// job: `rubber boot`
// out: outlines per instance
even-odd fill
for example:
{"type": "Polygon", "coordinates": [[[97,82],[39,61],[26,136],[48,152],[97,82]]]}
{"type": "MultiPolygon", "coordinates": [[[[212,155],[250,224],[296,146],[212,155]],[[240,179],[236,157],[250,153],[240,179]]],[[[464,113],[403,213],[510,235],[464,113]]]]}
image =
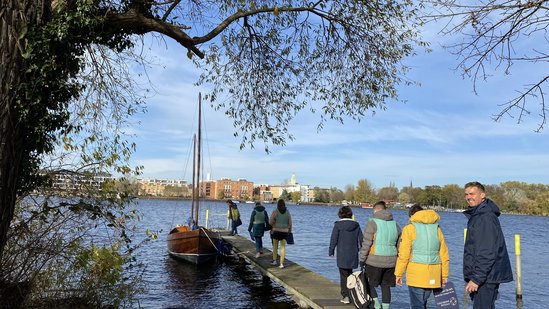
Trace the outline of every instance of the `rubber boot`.
{"type": "Polygon", "coordinates": [[[389,309],[390,305],[391,304],[385,303],[383,303],[382,306],[383,309],[389,309]]]}
{"type": "Polygon", "coordinates": [[[373,298],[374,304],[374,308],[377,309],[381,309],[381,307],[382,309],[381,304],[378,298],[376,297],[377,298],[373,298]]]}

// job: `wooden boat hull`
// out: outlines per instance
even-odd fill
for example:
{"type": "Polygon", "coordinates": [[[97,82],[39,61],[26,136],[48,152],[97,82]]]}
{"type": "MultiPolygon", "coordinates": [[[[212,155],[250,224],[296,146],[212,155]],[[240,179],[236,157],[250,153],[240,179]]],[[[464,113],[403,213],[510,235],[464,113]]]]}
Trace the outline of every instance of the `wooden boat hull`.
{"type": "Polygon", "coordinates": [[[167,237],[168,252],[172,257],[196,264],[201,264],[209,261],[217,255],[218,251],[215,244],[219,241],[219,234],[203,228],[195,230],[190,230],[188,226],[179,226],[171,230],[167,237]]]}

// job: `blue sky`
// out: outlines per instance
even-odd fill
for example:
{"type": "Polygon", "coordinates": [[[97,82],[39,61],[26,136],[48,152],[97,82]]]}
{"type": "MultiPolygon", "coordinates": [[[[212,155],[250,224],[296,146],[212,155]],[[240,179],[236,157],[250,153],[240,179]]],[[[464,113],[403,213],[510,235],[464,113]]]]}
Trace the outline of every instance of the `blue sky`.
{"type": "MultiPolygon", "coordinates": [[[[239,150],[240,139],[233,136],[235,129],[227,116],[204,103],[207,139],[205,168],[215,180],[222,177],[241,178],[264,184],[282,184],[289,180],[292,173],[296,174],[299,183],[312,186],[344,188],[348,184],[356,185],[359,179],[368,179],[377,189],[393,183],[400,188],[413,182],[414,186],[461,184],[474,180],[490,185],[512,180],[534,183],[546,183],[549,169],[549,143],[547,130],[535,134],[540,119],[536,110],[519,125],[516,119],[508,117],[497,123],[491,119],[502,108],[498,105],[515,96],[517,89],[536,80],[548,71],[548,64],[512,67],[511,75],[504,75],[502,71],[491,71],[492,76],[485,82],[481,80],[477,86],[478,95],[474,94],[472,81],[461,77],[461,72],[455,70],[457,58],[439,46],[450,38],[439,37],[435,31],[425,33],[424,39],[431,41],[432,52],[420,54],[405,61],[411,68],[408,76],[422,86],[399,86],[400,99],[407,102],[388,102],[387,109],[366,117],[360,123],[348,119],[344,125],[329,121],[321,132],[316,131],[320,116],[305,111],[298,115],[289,126],[295,140],[282,147],[272,146],[270,155],[264,152],[262,142],[256,144],[256,149],[239,150]]],[[[141,122],[130,128],[138,147],[131,163],[144,166],[143,178],[167,178],[190,179],[189,142],[196,124],[196,104],[199,92],[205,93],[207,89],[194,86],[199,73],[186,56],[186,50],[167,40],[167,47],[152,44],[152,53],[161,65],[152,67],[147,74],[156,93],[148,100],[148,112],[137,119],[141,122]]]]}

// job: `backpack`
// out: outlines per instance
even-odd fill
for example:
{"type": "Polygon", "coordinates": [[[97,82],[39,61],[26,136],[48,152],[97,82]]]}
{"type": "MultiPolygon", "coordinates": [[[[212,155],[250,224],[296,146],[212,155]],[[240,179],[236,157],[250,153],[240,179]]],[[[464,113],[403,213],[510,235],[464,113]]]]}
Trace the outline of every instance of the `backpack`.
{"type": "Polygon", "coordinates": [[[364,271],[357,271],[349,275],[347,279],[347,287],[349,291],[349,297],[350,301],[356,308],[361,309],[365,309],[374,308],[374,303],[372,298],[370,294],[369,286],[367,282],[366,276],[364,271]]]}

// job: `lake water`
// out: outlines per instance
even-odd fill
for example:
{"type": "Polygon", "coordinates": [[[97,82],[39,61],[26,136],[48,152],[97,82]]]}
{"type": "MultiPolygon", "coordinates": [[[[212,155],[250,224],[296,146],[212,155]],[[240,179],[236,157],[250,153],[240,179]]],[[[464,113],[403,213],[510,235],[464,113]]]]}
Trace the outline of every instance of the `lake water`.
{"type": "MultiPolygon", "coordinates": [[[[148,200],[140,199],[136,207],[143,212],[143,220],[139,226],[143,232],[147,229],[158,232],[158,240],[146,245],[139,252],[137,257],[147,265],[144,279],[148,285],[148,291],[139,298],[140,305],[144,308],[297,308],[281,287],[260,275],[249,266],[231,262],[220,262],[213,265],[199,267],[172,259],[167,253],[165,239],[171,227],[186,220],[190,211],[190,201],[148,200]]],[[[500,296],[496,304],[497,308],[517,308],[531,309],[548,307],[546,289],[549,285],[549,248],[547,238],[548,217],[501,215],[500,219],[504,232],[513,270],[515,266],[514,234],[521,234],[521,247],[523,303],[517,304],[515,293],[515,282],[500,285],[500,296]]],[[[293,218],[295,245],[287,246],[287,258],[338,283],[339,275],[335,259],[328,256],[329,240],[333,224],[337,219],[338,207],[320,206],[288,205],[293,218]]],[[[463,232],[467,222],[466,217],[460,213],[440,212],[440,224],[448,244],[450,255],[450,279],[456,286],[461,308],[473,307],[463,305],[464,287],[462,276],[463,232]]],[[[209,210],[208,227],[226,227],[226,204],[222,202],[205,202],[201,209],[200,224],[205,226],[205,211],[209,210]]],[[[396,287],[392,290],[392,308],[409,308],[408,289],[396,287]]],[[[254,205],[241,203],[239,207],[244,223],[239,229],[240,234],[246,235],[247,222],[254,205]]],[[[372,212],[368,209],[353,208],[356,220],[364,227],[372,212]]],[[[402,228],[407,222],[407,212],[402,210],[392,210],[395,219],[402,228]]],[[[264,238],[264,246],[271,249],[268,236],[264,238]]],[[[266,207],[269,214],[276,206],[267,203],[266,207]]]]}

